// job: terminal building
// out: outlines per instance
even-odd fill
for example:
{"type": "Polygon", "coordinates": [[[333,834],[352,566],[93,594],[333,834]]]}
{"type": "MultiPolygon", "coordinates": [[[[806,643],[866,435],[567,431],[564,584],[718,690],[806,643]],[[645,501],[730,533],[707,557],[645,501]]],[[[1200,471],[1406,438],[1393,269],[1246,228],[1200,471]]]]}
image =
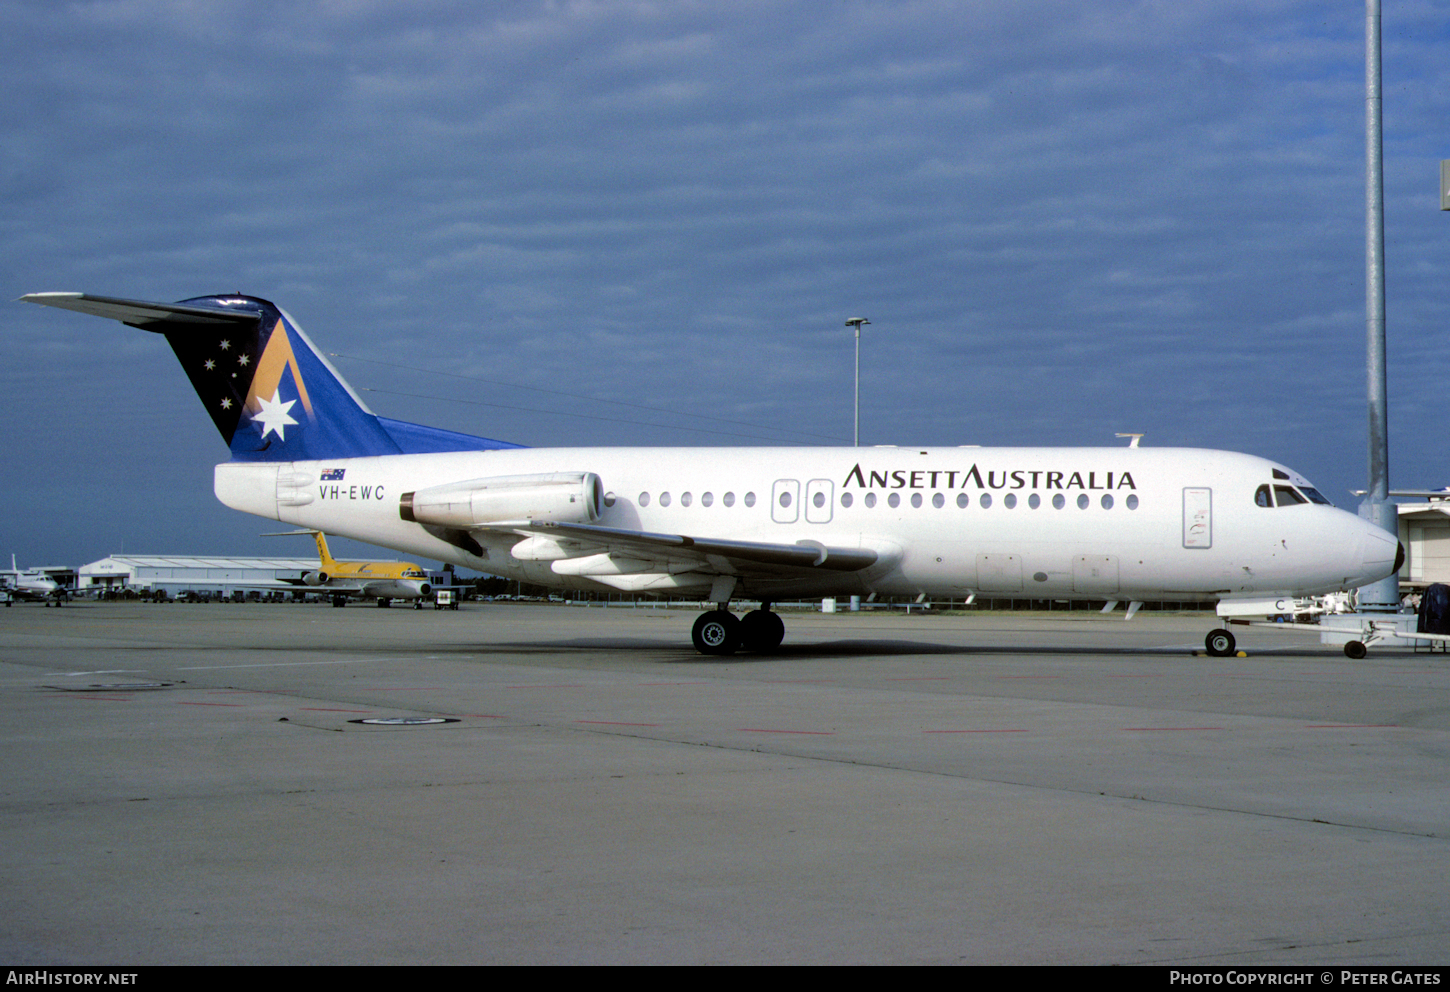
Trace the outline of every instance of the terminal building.
{"type": "Polygon", "coordinates": [[[1411,590],[1420,591],[1433,582],[1450,584],[1450,498],[1431,497],[1427,502],[1416,503],[1402,502],[1398,504],[1398,520],[1399,538],[1406,552],[1406,558],[1400,573],[1402,592],[1411,590]]]}

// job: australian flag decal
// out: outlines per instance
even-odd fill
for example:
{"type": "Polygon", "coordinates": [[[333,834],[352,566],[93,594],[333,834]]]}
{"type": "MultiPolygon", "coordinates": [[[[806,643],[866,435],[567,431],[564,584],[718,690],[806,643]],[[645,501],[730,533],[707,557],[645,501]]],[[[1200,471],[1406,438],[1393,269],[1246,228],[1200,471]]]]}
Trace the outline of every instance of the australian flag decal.
{"type": "Polygon", "coordinates": [[[323,481],[340,481],[344,479],[345,472],[345,468],[334,468],[322,471],[320,478],[323,481]]]}

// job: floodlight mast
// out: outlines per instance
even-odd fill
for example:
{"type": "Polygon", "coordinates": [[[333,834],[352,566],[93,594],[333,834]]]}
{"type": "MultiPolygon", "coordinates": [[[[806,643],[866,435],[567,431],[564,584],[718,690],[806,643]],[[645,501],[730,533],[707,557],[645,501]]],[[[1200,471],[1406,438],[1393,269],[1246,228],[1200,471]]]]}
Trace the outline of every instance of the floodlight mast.
{"type": "Polygon", "coordinates": [[[860,356],[860,333],[862,324],[870,324],[870,320],[863,318],[852,318],[845,321],[845,326],[854,327],[855,333],[855,379],[854,412],[853,446],[859,447],[859,408],[860,356]]]}
{"type": "MultiPolygon", "coordinates": [[[[1391,533],[1398,534],[1398,516],[1395,504],[1389,501],[1387,406],[1386,315],[1384,240],[1382,109],[1381,68],[1381,17],[1379,0],[1366,0],[1366,298],[1369,477],[1367,498],[1360,508],[1360,514],[1391,533]]],[[[1358,607],[1363,612],[1393,612],[1399,609],[1399,577],[1397,573],[1359,590],[1358,607]]]]}

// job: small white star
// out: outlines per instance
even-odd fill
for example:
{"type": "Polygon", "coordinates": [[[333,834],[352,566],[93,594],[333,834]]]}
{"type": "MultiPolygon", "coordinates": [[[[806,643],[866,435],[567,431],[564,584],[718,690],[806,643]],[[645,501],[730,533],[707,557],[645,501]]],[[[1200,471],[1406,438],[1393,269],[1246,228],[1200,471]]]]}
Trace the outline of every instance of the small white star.
{"type": "Polygon", "coordinates": [[[230,346],[230,341],[226,339],[220,340],[220,348],[224,351],[229,350],[230,346]]]}
{"type": "Polygon", "coordinates": [[[251,417],[253,422],[261,424],[263,428],[261,436],[264,440],[268,433],[275,432],[280,440],[285,441],[285,425],[295,425],[299,422],[289,416],[288,411],[296,401],[280,402],[279,391],[275,391],[271,400],[259,398],[261,409],[251,417]]]}
{"type": "Polygon", "coordinates": [[[223,398],[221,401],[221,408],[225,410],[229,410],[232,405],[232,400],[229,398],[223,398]]]}
{"type": "Polygon", "coordinates": [[[204,362],[204,368],[207,370],[214,370],[216,366],[216,361],[209,359],[204,362]]]}
{"type": "Polygon", "coordinates": [[[248,366],[250,359],[246,354],[239,356],[238,360],[240,365],[244,367],[248,366]]]}

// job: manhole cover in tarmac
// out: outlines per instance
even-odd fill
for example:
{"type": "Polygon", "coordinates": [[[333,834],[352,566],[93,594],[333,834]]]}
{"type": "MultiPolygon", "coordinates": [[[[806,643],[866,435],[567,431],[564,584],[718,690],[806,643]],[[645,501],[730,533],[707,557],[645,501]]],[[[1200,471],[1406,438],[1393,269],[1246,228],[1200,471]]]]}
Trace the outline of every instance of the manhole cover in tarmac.
{"type": "Polygon", "coordinates": [[[377,726],[419,726],[443,724],[459,722],[457,718],[425,717],[395,717],[393,718],[371,718],[355,719],[347,722],[358,724],[377,726]]]}
{"type": "Polygon", "coordinates": [[[71,692],[123,692],[164,689],[172,687],[172,683],[149,682],[147,683],[112,683],[92,684],[81,686],[72,685],[68,686],[44,686],[48,689],[71,692]]]}

